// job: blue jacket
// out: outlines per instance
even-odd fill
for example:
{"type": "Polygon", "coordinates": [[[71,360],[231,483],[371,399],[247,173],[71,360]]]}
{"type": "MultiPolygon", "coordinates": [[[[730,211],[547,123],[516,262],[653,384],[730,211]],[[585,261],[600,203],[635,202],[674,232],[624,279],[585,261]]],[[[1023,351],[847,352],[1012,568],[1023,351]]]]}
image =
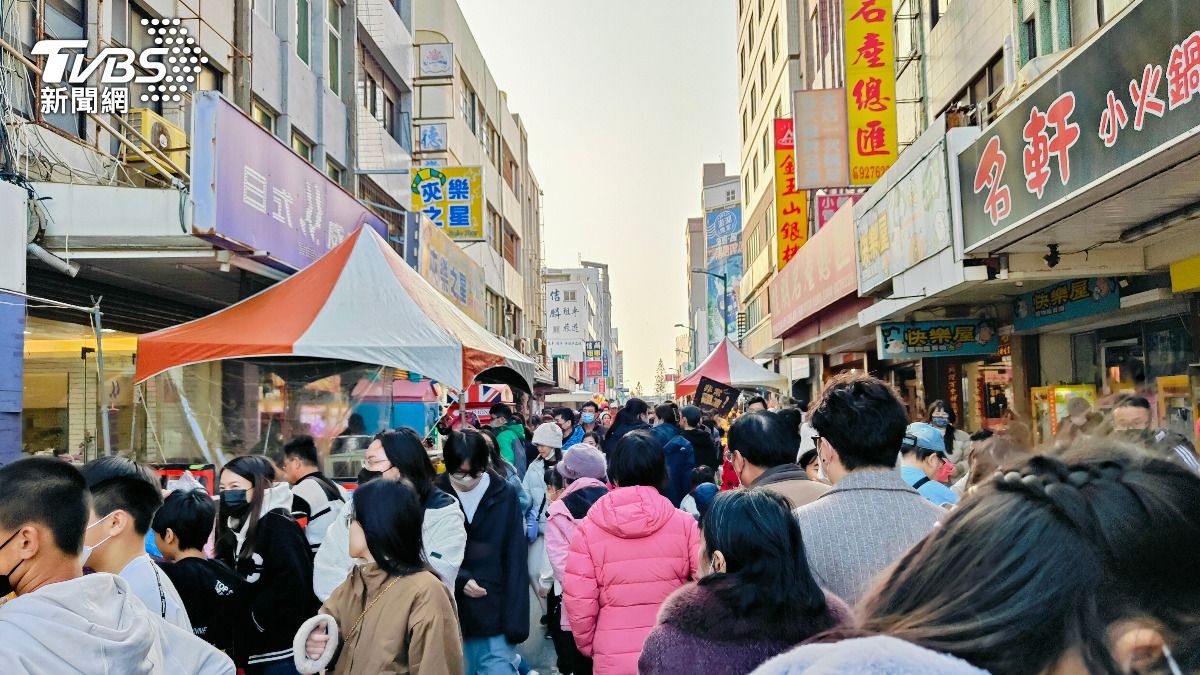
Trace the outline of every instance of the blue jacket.
{"type": "Polygon", "coordinates": [[[663,444],[668,476],[664,494],[678,509],[682,500],[691,491],[691,472],[695,465],[695,454],[693,445],[685,438],[677,425],[664,423],[655,427],[651,430],[656,439],[663,444]]]}
{"type": "MultiPolygon", "coordinates": [[[[933,503],[943,507],[956,504],[958,500],[958,494],[948,487],[936,481],[928,480],[923,482],[920,486],[915,488],[920,494],[933,503]]],[[[918,468],[908,466],[901,466],[901,478],[912,487],[927,476],[918,468]]]]}

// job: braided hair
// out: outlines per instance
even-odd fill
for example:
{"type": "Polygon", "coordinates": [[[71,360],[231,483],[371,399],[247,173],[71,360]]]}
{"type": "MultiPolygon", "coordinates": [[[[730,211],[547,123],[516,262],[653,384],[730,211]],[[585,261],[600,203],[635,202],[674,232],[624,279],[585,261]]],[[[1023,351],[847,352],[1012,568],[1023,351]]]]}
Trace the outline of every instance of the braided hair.
{"type": "Polygon", "coordinates": [[[1091,673],[1116,674],[1123,672],[1111,655],[1107,628],[1122,619],[1154,620],[1184,671],[1200,666],[1200,587],[1194,574],[1200,564],[1200,478],[1169,462],[1110,453],[1105,458],[1069,464],[1047,457],[1034,457],[1018,469],[1000,473],[951,513],[932,534],[901,557],[861,605],[862,630],[901,638],[933,650],[952,654],[996,675],[1043,672],[1058,663],[1069,650],[1076,650],[1091,673]]]}

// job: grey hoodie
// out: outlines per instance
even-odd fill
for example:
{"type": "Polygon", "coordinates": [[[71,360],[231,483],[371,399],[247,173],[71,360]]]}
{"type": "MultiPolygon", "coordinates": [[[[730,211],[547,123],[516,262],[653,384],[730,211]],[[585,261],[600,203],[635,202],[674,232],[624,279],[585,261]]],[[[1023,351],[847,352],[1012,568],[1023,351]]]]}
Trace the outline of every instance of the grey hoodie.
{"type": "Polygon", "coordinates": [[[933,651],[896,638],[881,635],[845,640],[839,642],[802,645],[767,662],[754,671],[752,675],[895,675],[988,675],[987,671],[978,668],[954,656],[933,651]]]}
{"type": "Polygon", "coordinates": [[[201,675],[235,675],[235,667],[230,658],[199,638],[161,619],[136,599],[126,581],[114,575],[99,573],[48,585],[31,593],[14,598],[0,608],[0,672],[6,675],[62,673],[143,675],[187,673],[201,675]]]}

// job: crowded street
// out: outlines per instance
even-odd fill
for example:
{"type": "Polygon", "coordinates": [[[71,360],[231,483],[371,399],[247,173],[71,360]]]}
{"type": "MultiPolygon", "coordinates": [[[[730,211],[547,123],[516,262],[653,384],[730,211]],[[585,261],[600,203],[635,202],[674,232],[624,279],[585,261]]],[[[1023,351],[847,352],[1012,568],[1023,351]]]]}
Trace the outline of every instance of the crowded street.
{"type": "Polygon", "coordinates": [[[340,0],[0,0],[0,675],[1200,675],[1200,0],[340,0]]]}

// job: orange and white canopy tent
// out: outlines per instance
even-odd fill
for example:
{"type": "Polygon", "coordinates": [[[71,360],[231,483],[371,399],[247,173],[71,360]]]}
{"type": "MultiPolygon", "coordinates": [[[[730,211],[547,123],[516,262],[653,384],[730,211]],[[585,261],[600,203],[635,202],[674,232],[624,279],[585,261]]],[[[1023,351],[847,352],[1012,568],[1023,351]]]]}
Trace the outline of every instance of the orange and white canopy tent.
{"type": "Polygon", "coordinates": [[[675,394],[680,397],[694,393],[702,377],[707,377],[718,382],[739,389],[762,387],[782,391],[788,384],[787,376],[765,369],[741,352],[729,338],[724,338],[695,370],[676,383],[675,394]]]}
{"type": "Polygon", "coordinates": [[[241,302],[198,320],[139,336],[135,379],[138,383],[174,367],[226,359],[274,356],[296,356],[343,360],[396,368],[416,373],[459,391],[478,379],[519,385],[532,391],[534,363],[476,323],[443,296],[403,260],[374,229],[363,226],[342,243],[293,276],[241,302]]]}

